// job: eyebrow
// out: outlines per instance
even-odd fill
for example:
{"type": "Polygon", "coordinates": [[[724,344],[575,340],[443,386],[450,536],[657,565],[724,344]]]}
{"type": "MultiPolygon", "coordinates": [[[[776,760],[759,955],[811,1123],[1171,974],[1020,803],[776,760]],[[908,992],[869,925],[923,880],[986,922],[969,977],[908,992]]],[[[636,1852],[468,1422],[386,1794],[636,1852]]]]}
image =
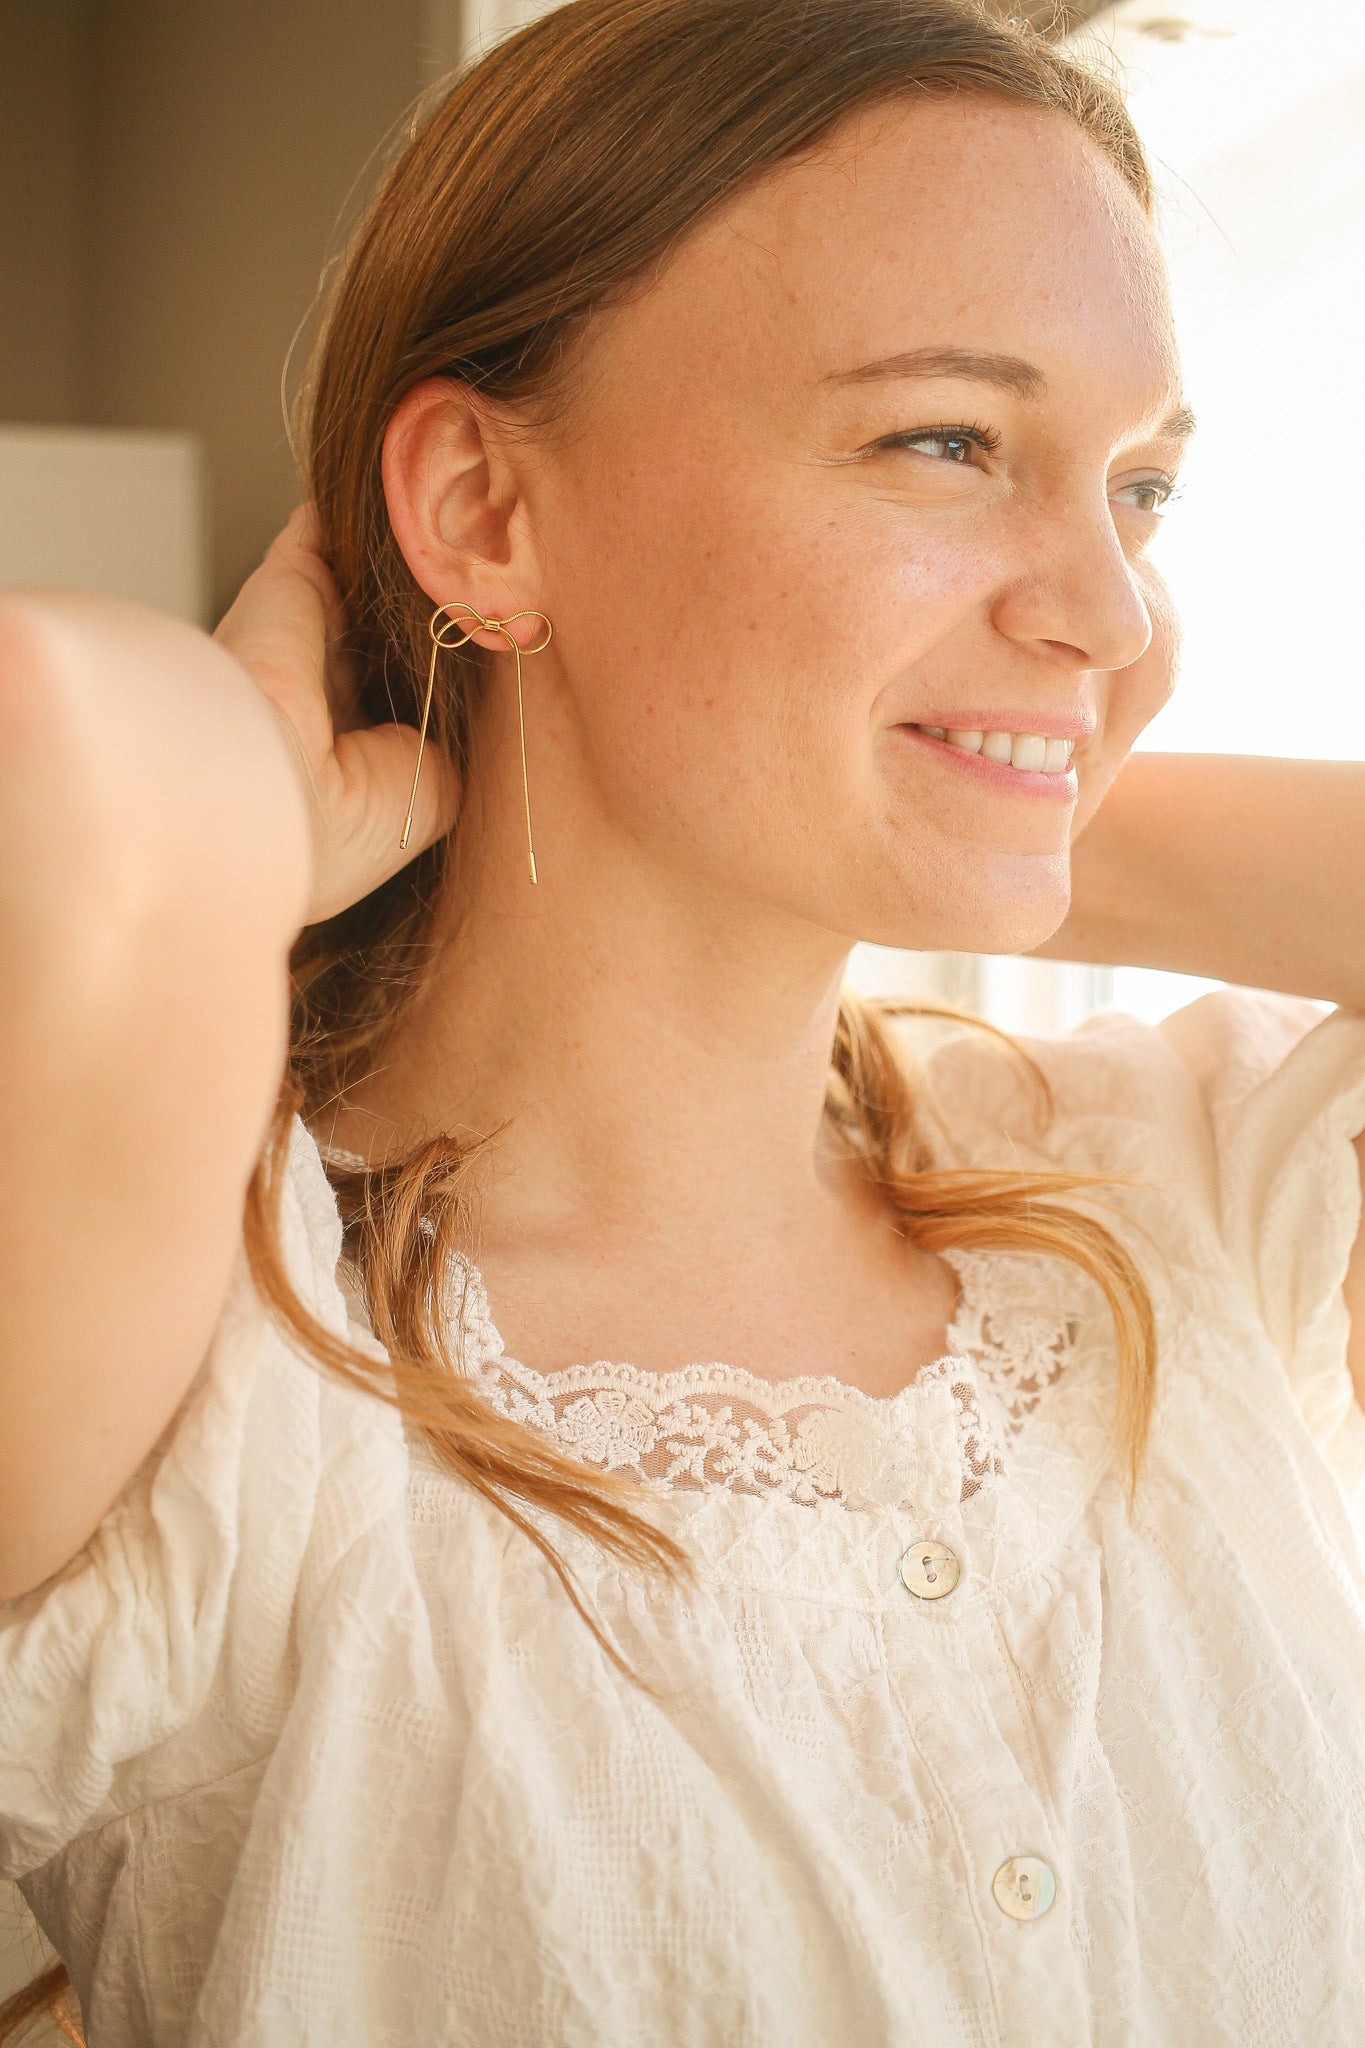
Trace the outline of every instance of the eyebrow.
{"type": "Polygon", "coordinates": [[[1197,426],[1196,416],[1189,406],[1181,405],[1163,421],[1158,431],[1161,436],[1172,438],[1187,439],[1195,433],[1197,426]]]}
{"type": "Polygon", "coordinates": [[[1028,361],[1009,355],[975,352],[953,347],[927,347],[901,352],[845,371],[830,373],[826,381],[842,383],[862,383],[897,378],[955,377],[993,384],[1026,398],[1041,396],[1047,384],[1042,372],[1028,361]]]}
{"type": "MultiPolygon", "coordinates": [[[[824,381],[840,384],[857,384],[896,379],[955,378],[990,384],[1029,400],[1040,398],[1046,391],[1046,377],[1036,365],[1012,355],[940,346],[903,351],[844,371],[828,373],[824,381]]],[[[1182,404],[1163,421],[1157,432],[1162,437],[1185,439],[1194,434],[1196,423],[1192,409],[1182,404]]]]}

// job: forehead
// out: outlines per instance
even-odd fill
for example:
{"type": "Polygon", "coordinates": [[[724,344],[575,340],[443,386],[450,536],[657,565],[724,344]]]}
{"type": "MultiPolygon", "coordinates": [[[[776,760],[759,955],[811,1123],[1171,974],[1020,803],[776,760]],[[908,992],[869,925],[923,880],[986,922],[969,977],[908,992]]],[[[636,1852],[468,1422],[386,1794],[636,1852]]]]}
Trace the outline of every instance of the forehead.
{"type": "Polygon", "coordinates": [[[1115,166],[1068,116],[963,94],[952,99],[897,99],[859,112],[808,155],[778,165],[742,190],[683,241],[648,293],[632,307],[633,342],[652,365],[651,381],[723,389],[820,390],[828,376],[918,345],[948,346],[1020,356],[1041,364],[1050,384],[1078,373],[1162,390],[1175,383],[1175,357],[1162,257],[1143,209],[1115,166]]]}

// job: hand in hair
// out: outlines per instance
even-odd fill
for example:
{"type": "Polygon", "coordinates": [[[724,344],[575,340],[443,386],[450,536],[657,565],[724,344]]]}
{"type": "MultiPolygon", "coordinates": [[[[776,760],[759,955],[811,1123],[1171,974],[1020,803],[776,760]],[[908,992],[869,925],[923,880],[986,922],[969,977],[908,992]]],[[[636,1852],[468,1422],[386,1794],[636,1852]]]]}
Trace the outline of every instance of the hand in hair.
{"type": "Polygon", "coordinates": [[[418,732],[406,724],[361,725],[354,677],[343,647],[346,624],[336,586],[318,547],[317,521],[311,504],[298,507],[218,626],[214,638],[233,655],[277,713],[307,794],[313,824],[314,870],[306,926],[333,917],[374,890],[454,826],[460,799],[459,776],[428,734],[408,846],[399,846],[417,762],[418,732]]]}

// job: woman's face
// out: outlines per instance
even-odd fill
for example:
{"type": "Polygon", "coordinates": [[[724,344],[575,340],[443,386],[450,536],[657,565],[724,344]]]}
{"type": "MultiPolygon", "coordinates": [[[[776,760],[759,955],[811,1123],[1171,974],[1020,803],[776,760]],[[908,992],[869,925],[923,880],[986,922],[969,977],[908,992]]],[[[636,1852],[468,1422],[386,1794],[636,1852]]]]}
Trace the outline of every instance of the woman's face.
{"type": "Polygon", "coordinates": [[[1161,260],[1137,201],[1100,151],[1066,118],[967,96],[888,103],[853,118],[816,154],[770,173],[692,233],[646,288],[590,325],[566,428],[528,478],[524,509],[546,569],[539,604],[554,622],[562,743],[532,777],[576,777],[573,808],[685,886],[738,893],[847,938],[920,948],[1022,951],[1055,931],[1069,904],[1069,845],[1169,690],[1174,638],[1146,553],[1187,431],[1161,260]],[[928,736],[924,727],[1076,740],[1071,770],[1019,768],[1042,751],[1016,745],[1005,763],[928,736]]]}

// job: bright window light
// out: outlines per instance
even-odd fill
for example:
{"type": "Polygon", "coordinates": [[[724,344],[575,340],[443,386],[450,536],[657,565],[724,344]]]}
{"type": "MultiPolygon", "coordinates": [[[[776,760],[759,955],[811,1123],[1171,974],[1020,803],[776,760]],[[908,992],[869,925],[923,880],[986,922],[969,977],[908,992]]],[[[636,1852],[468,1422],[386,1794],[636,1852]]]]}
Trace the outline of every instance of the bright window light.
{"type": "MultiPolygon", "coordinates": [[[[1120,75],[1156,174],[1187,387],[1200,423],[1175,504],[1152,551],[1183,618],[1184,649],[1177,692],[1137,743],[1141,749],[1365,760],[1365,677],[1352,625],[1365,554],[1365,505],[1357,454],[1360,363],[1365,362],[1365,9],[1360,0],[1318,0],[1310,13],[1286,9],[1282,0],[1124,0],[1075,38],[1081,55],[1120,75]]],[[[1153,1022],[1218,984],[1181,975],[966,955],[899,956],[859,949],[850,976],[859,988],[946,985],[1007,1029],[1064,1031],[1093,1009],[1118,1007],[1153,1022]]]]}

